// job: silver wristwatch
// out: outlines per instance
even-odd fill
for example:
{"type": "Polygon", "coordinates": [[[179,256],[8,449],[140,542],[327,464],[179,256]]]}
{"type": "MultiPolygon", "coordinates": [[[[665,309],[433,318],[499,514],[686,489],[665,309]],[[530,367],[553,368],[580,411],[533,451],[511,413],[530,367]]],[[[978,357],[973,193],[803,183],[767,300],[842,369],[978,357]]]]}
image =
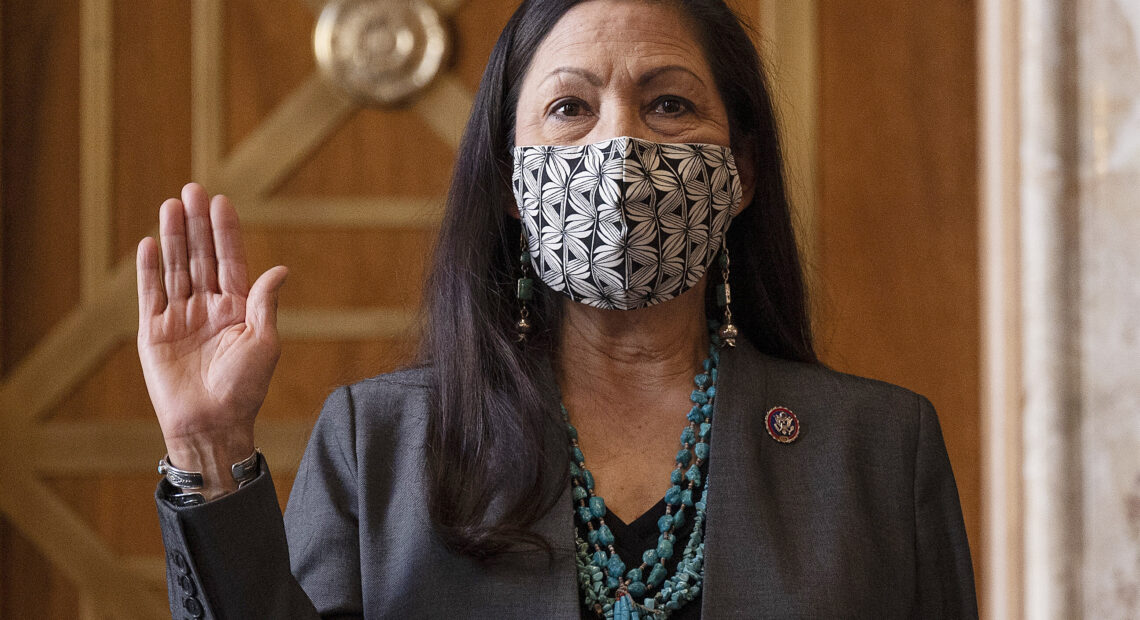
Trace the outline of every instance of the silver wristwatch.
{"type": "MultiPolygon", "coordinates": [[[[191,506],[205,503],[205,497],[199,492],[204,486],[203,475],[199,472],[192,472],[179,469],[171,464],[168,459],[169,455],[165,455],[159,462],[158,471],[168,483],[180,492],[168,494],[168,500],[176,506],[191,506]]],[[[255,448],[253,453],[248,457],[232,465],[230,471],[239,489],[256,478],[260,469],[261,452],[259,448],[255,448]]]]}

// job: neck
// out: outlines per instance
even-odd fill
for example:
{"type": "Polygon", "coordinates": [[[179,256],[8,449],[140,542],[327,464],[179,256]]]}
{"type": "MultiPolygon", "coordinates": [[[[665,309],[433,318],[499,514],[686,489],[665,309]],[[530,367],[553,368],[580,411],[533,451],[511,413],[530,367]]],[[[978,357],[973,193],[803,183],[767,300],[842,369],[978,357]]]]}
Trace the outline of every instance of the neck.
{"type": "Polygon", "coordinates": [[[625,411],[651,413],[667,403],[672,413],[677,407],[675,393],[691,389],[691,381],[708,351],[708,336],[704,307],[704,279],[697,286],[674,299],[648,308],[626,311],[597,309],[567,300],[564,309],[557,356],[557,373],[564,403],[577,415],[602,410],[616,413],[615,406],[625,411]]]}

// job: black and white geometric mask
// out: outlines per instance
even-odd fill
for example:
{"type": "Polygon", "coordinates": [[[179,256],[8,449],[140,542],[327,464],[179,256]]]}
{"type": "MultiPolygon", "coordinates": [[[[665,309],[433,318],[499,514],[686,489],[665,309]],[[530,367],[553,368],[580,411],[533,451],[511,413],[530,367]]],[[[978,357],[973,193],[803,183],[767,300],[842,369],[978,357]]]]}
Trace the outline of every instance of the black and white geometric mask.
{"type": "Polygon", "coordinates": [[[579,302],[598,308],[627,310],[647,307],[672,299],[696,285],[712,264],[743,194],[731,149],[718,145],[657,143],[629,137],[619,137],[588,145],[568,146],[552,145],[514,147],[513,189],[521,217],[534,270],[545,284],[579,302]]]}

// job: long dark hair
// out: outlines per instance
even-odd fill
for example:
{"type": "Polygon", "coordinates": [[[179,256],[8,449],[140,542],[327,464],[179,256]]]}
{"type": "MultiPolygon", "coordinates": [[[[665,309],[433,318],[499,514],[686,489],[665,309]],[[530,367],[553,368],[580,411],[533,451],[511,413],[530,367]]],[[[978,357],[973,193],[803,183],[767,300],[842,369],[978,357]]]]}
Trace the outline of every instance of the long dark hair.
{"type": "MultiPolygon", "coordinates": [[[[461,144],[425,294],[426,316],[420,356],[434,377],[426,450],[430,515],[437,534],[452,551],[485,559],[523,543],[551,549],[550,542],[528,531],[535,521],[552,509],[568,483],[567,440],[560,421],[557,390],[549,365],[557,343],[561,298],[540,285],[529,308],[536,330],[523,345],[515,341],[518,304],[515,295],[521,224],[507,213],[513,202],[510,181],[515,112],[522,80],[541,41],[566,11],[585,0],[526,0],[511,17],[490,55],[461,144]]],[[[744,338],[766,354],[797,361],[816,362],[805,301],[805,291],[786,195],[776,123],[759,58],[744,26],[722,0],[666,0],[686,13],[703,49],[728,112],[732,147],[737,159],[750,158],[755,177],[754,203],[736,217],[726,238],[732,261],[733,315],[744,338]]]]}

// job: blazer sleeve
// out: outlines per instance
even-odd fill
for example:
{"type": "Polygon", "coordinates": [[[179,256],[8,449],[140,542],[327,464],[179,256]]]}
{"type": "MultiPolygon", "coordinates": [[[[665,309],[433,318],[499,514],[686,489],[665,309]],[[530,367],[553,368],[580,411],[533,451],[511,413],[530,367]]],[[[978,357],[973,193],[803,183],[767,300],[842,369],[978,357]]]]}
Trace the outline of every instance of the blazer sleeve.
{"type": "Polygon", "coordinates": [[[162,535],[167,554],[167,584],[172,617],[213,619],[274,619],[363,618],[355,505],[355,459],[345,460],[346,435],[352,428],[343,421],[352,416],[346,388],[330,396],[314,429],[294,485],[288,508],[293,527],[286,528],[268,468],[262,458],[260,476],[238,491],[198,506],[176,507],[165,498],[172,488],[162,480],[155,495],[162,535]]]}
{"type": "Polygon", "coordinates": [[[971,558],[957,488],[935,410],[926,398],[919,396],[919,426],[915,468],[915,501],[917,576],[917,598],[914,618],[978,618],[978,613],[971,558]]]}

